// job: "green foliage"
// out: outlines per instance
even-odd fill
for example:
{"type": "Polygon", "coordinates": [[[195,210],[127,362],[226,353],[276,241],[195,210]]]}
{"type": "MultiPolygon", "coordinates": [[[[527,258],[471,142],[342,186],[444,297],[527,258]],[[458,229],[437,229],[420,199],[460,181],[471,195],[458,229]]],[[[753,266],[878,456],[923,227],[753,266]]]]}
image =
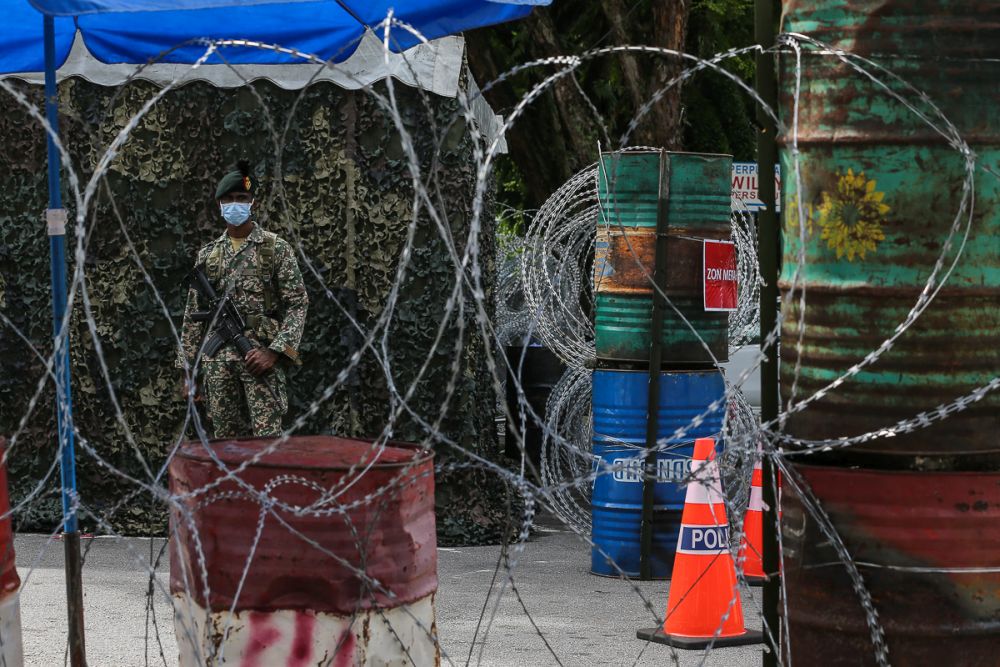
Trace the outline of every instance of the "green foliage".
{"type": "MultiPolygon", "coordinates": [[[[710,57],[726,50],[748,46],[754,43],[754,0],[695,0],[691,3],[688,18],[688,30],[686,40],[686,51],[704,58],[710,57]]],[[[755,67],[753,56],[743,56],[728,62],[727,67],[741,76],[744,80],[752,81],[755,67]]]]}
{"type": "MultiPolygon", "coordinates": [[[[173,327],[180,327],[188,273],[197,248],[224,231],[212,197],[218,176],[240,157],[250,159],[263,183],[263,225],[301,247],[309,265],[300,260],[312,301],[300,353],[306,365],[291,375],[289,421],[306,410],[334,380],[362,339],[327,290],[368,330],[386,305],[412,214],[413,189],[396,128],[370,95],[320,82],[299,95],[261,81],[231,92],[195,82],[170,93],[144,117],[112,163],[86,219],[85,280],[95,331],[111,376],[106,381],[77,291],[71,327],[75,425],[79,433],[79,489],[89,511],[110,514],[111,525],[131,533],[162,529],[164,509],[122,475],[150,481],[144,462],[156,476],[180,433],[186,405],[180,398],[173,327]],[[107,383],[119,399],[125,423],[118,422],[107,383]],[[170,313],[162,313],[152,282],[170,313]],[[114,469],[98,466],[94,453],[114,469]],[[269,133],[268,113],[279,138],[269,133]]],[[[0,302],[4,313],[44,358],[51,350],[48,241],[40,222],[46,199],[44,132],[11,97],[0,96],[0,302]]],[[[431,423],[444,411],[441,431],[464,447],[489,455],[496,449],[492,412],[480,408],[495,402],[470,308],[457,321],[453,315],[409,406],[431,423]],[[448,406],[441,405],[448,381],[462,324],[456,393],[448,406]]],[[[45,366],[14,330],[0,323],[0,433],[20,435],[8,462],[15,503],[49,472],[56,453],[52,385],[46,383],[36,404],[32,400],[45,366]]],[[[454,265],[429,215],[420,212],[415,252],[388,330],[389,362],[395,386],[405,393],[428,354],[455,279],[454,265]]],[[[425,175],[435,164],[438,182],[448,186],[431,192],[461,253],[471,218],[475,173],[471,139],[461,123],[450,124],[459,109],[455,100],[433,97],[427,107],[415,91],[397,85],[405,126],[412,135],[425,175]]],[[[154,86],[138,81],[115,90],[74,79],[61,84],[62,134],[84,181],[111,140],[156,92],[154,86]]],[[[300,432],[372,436],[383,428],[390,408],[384,371],[368,352],[346,384],[317,405],[300,432]]],[[[19,517],[33,528],[51,529],[58,518],[57,468],[46,484],[47,493],[19,517]]],[[[428,431],[406,416],[394,427],[394,439],[421,440],[428,431]]],[[[66,240],[71,258],[78,229],[71,221],[66,240]]],[[[491,255],[481,258],[485,276],[493,276],[491,255]]],[[[491,214],[484,216],[484,238],[492,238],[491,214]]],[[[24,86],[23,90],[40,105],[40,89],[24,86]]],[[[64,193],[72,221],[75,215],[68,189],[64,193]]],[[[454,457],[448,447],[438,447],[439,457],[454,457]]]]}
{"type": "MultiPolygon", "coordinates": [[[[729,78],[718,72],[706,71],[698,74],[684,87],[683,102],[685,108],[684,141],[685,150],[700,152],[729,153],[738,161],[754,161],[756,149],[755,106],[747,92],[729,78]]],[[[695,0],[690,7],[685,51],[706,59],[730,49],[744,47],[754,43],[753,0],[695,0]]],[[[751,54],[725,60],[722,66],[752,88],[755,71],[755,61],[751,54]]]]}
{"type": "Polygon", "coordinates": [[[744,92],[732,80],[717,72],[705,72],[700,74],[695,84],[684,89],[684,99],[687,112],[684,127],[684,149],[695,152],[732,154],[736,161],[755,161],[757,135],[755,126],[748,121],[753,110],[744,92]]]}
{"type": "MultiPolygon", "coordinates": [[[[604,56],[585,61],[575,72],[575,80],[558,100],[551,90],[530,105],[508,135],[511,163],[497,196],[502,205],[525,208],[538,206],[575,172],[596,161],[597,141],[618,145],[639,110],[627,83],[622,56],[604,56]],[[609,133],[606,141],[587,102],[592,103],[609,133]]],[[[594,49],[616,45],[662,45],[664,37],[656,32],[654,9],[664,0],[640,0],[633,2],[567,0],[536,9],[531,19],[469,33],[469,61],[481,85],[513,67],[537,58],[558,55],[579,55],[594,49]],[[615,29],[616,21],[621,27],[622,38],[615,29]]],[[[680,101],[682,139],[662,134],[655,139],[656,145],[680,147],[688,151],[732,153],[737,160],[755,160],[755,107],[748,94],[732,80],[716,72],[704,70],[685,81],[680,101]]],[[[705,59],[724,51],[753,44],[753,0],[692,0],[688,5],[685,51],[705,59]]],[[[489,91],[486,96],[500,113],[508,114],[530,90],[557,69],[552,66],[521,71],[489,91]]],[[[752,55],[724,60],[721,66],[752,87],[755,66],[752,55]]],[[[647,89],[640,91],[644,102],[657,90],[648,68],[655,58],[636,54],[634,58],[647,89]]],[[[642,143],[633,131],[626,144],[642,143]]]]}

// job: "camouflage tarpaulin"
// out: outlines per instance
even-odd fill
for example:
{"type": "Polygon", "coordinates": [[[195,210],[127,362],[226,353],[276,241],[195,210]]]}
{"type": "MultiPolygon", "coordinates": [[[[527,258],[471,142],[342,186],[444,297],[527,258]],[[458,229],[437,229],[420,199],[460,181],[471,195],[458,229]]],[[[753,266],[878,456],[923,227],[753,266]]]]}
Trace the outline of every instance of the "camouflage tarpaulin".
{"type": "MultiPolygon", "coordinates": [[[[232,92],[195,82],[169,93],[141,122],[110,168],[87,220],[86,278],[103,352],[129,428],[144,455],[157,470],[179,435],[185,404],[178,394],[174,337],[142,270],[159,289],[179,329],[186,291],[185,277],[198,247],[220,234],[222,227],[212,196],[217,177],[240,157],[250,159],[263,182],[262,223],[300,248],[311,304],[301,351],[305,365],[291,374],[289,424],[332,382],[361,339],[326,291],[323,284],[367,326],[379,316],[393,282],[413,204],[411,179],[396,128],[370,95],[321,83],[302,91],[286,91],[261,81],[232,92]],[[265,104],[278,136],[269,130],[265,104]],[[139,252],[133,256],[125,235],[139,252]]],[[[51,350],[48,241],[41,221],[46,202],[44,133],[9,94],[0,100],[0,300],[4,313],[44,358],[51,350]]],[[[404,122],[414,140],[424,178],[461,251],[468,234],[475,183],[474,145],[454,99],[421,95],[413,89],[396,86],[404,122]]],[[[454,265],[433,222],[422,214],[413,258],[389,328],[389,361],[396,386],[406,388],[430,350],[454,280],[454,265]]],[[[73,78],[60,85],[62,132],[77,169],[88,176],[105,147],[158,89],[141,81],[111,89],[73,78]]],[[[71,335],[75,427],[116,468],[141,477],[145,474],[116,419],[78,298],[71,335]]],[[[495,403],[471,309],[466,307],[459,385],[440,430],[466,447],[489,454],[496,450],[492,412],[481,408],[495,403]]],[[[379,433],[390,408],[383,369],[367,353],[354,376],[309,418],[303,432],[329,432],[357,436],[379,433]]],[[[44,368],[42,361],[10,327],[0,325],[0,433],[17,433],[44,368]]],[[[81,450],[78,475],[82,501],[94,512],[121,504],[110,523],[124,530],[146,530],[162,522],[162,507],[151,512],[149,499],[127,495],[137,488],[98,466],[81,450]]],[[[56,440],[53,390],[50,383],[24,425],[9,462],[13,496],[20,497],[44,475],[54,459],[56,440]]],[[[458,330],[453,320],[410,404],[431,423],[441,410],[441,389],[448,381],[458,330]]],[[[57,475],[47,483],[52,493],[23,519],[48,529],[58,522],[57,475]]],[[[428,433],[405,416],[392,434],[397,438],[420,440],[428,433]]],[[[21,85],[34,102],[41,105],[41,89],[21,85]]],[[[492,238],[491,216],[485,214],[483,235],[492,238]]],[[[492,257],[484,257],[484,276],[492,276],[492,257]]],[[[67,239],[70,256],[76,242],[72,224],[67,239]]]]}

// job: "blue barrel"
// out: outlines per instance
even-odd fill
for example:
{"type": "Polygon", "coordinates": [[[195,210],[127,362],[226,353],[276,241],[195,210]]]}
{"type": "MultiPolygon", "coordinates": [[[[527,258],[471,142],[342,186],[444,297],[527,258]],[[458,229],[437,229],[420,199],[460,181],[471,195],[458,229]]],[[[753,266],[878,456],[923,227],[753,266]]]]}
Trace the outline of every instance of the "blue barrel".
{"type": "MultiPolygon", "coordinates": [[[[594,464],[598,471],[608,471],[596,477],[592,495],[592,538],[596,546],[592,551],[592,573],[606,576],[619,576],[619,571],[609,562],[608,557],[628,576],[640,576],[640,539],[643,491],[642,472],[644,461],[640,450],[645,447],[648,380],[647,371],[595,370],[593,374],[593,446],[594,464]]],[[[656,578],[669,578],[672,570],[686,488],[680,483],[690,471],[694,440],[701,437],[719,437],[725,410],[724,402],[697,427],[689,430],[682,439],[668,439],[670,448],[660,453],[658,460],[658,479],[655,490],[653,545],[651,557],[652,574],[656,578]]],[[[667,438],[725,395],[724,379],[717,369],[688,372],[663,372],[660,377],[657,422],[657,439],[667,438]]]]}

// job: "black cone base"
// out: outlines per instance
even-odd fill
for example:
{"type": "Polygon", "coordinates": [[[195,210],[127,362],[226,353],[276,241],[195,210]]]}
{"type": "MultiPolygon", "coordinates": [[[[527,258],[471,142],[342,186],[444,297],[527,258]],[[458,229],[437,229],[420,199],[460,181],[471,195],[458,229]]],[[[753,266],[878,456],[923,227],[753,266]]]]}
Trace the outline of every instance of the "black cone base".
{"type": "Polygon", "coordinates": [[[746,581],[749,586],[755,587],[759,587],[764,585],[768,581],[768,577],[745,576],[746,581]]]}
{"type": "Polygon", "coordinates": [[[713,638],[709,637],[689,637],[664,634],[662,628],[638,629],[636,637],[643,640],[669,645],[676,648],[694,650],[703,649],[710,644],[714,647],[728,647],[763,643],[763,636],[761,632],[747,629],[744,634],[738,636],[713,638]]]}

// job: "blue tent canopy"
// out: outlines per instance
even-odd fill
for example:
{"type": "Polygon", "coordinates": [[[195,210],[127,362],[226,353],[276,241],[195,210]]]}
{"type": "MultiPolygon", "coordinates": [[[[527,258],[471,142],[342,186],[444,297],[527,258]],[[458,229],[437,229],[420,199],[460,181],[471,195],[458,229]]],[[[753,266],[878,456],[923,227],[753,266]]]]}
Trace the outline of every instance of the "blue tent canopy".
{"type": "MultiPolygon", "coordinates": [[[[550,0],[290,0],[283,2],[251,0],[29,0],[6,0],[0,9],[0,74],[43,70],[42,12],[55,17],[55,58],[57,67],[66,60],[78,29],[92,56],[105,63],[145,63],[152,60],[169,63],[192,63],[203,55],[207,46],[191,40],[246,39],[291,48],[337,63],[351,56],[366,28],[382,23],[391,7],[395,17],[415,27],[427,40],[524,17],[536,5],[549,4],[550,0]]],[[[254,64],[283,64],[303,62],[295,56],[257,48],[226,47],[221,57],[215,54],[209,63],[254,64]]],[[[396,52],[412,47],[420,40],[408,31],[397,27],[392,30],[390,47],[396,52]]]]}

